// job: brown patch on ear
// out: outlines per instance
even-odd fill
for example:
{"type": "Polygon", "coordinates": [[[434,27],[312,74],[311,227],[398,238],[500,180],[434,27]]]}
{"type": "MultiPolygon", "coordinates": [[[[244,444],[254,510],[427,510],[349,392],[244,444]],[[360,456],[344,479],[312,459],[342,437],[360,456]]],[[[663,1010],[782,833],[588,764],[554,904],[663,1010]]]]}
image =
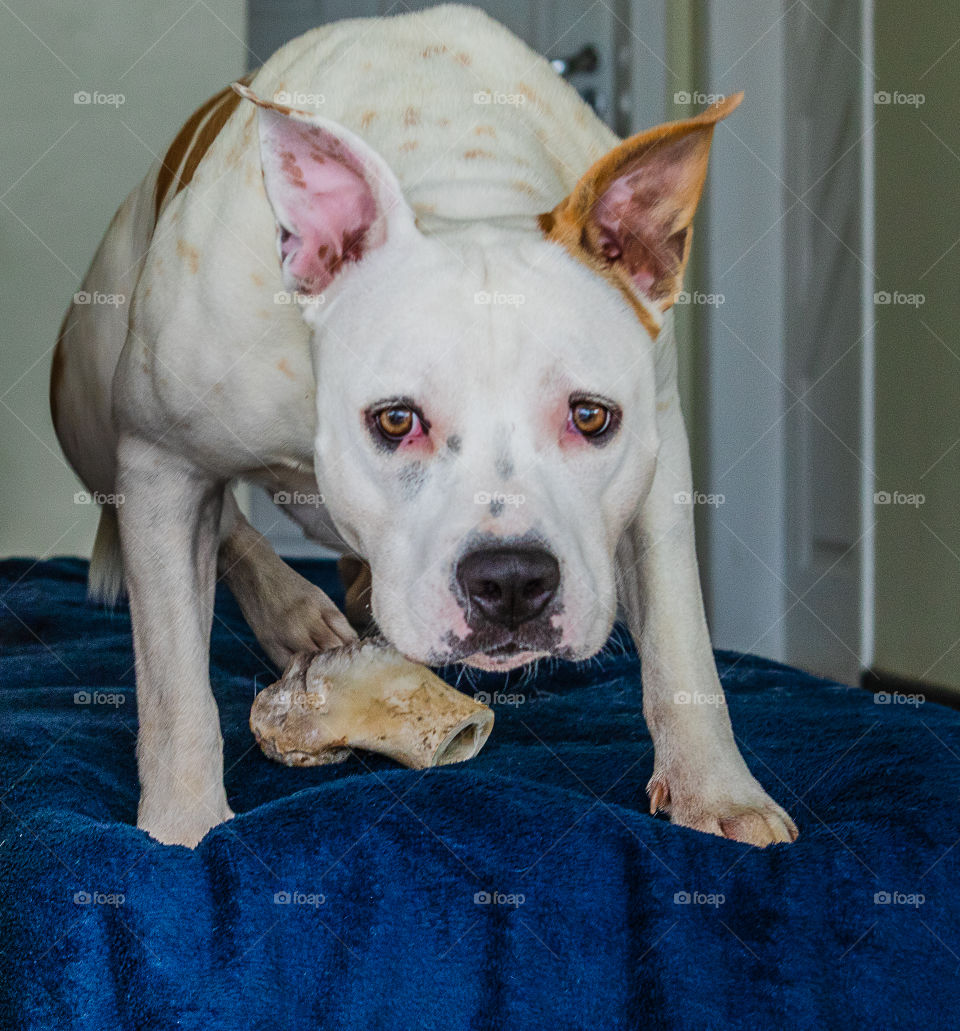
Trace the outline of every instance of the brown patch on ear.
{"type": "Polygon", "coordinates": [[[573,191],[551,211],[539,216],[539,226],[546,236],[617,286],[632,304],[645,328],[655,337],[660,327],[637,295],[649,300],[661,312],[667,312],[678,292],[689,255],[692,236],[692,221],[704,184],[713,128],[741,104],[742,92],[718,102],[694,118],[665,124],[628,138],[593,164],[578,182],[573,191]]]}

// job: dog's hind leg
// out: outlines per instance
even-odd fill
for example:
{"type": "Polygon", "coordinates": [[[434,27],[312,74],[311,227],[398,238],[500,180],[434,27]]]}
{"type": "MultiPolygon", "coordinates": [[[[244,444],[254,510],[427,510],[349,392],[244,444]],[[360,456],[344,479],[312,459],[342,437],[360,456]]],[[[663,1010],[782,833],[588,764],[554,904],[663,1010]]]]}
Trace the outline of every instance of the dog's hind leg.
{"type": "Polygon", "coordinates": [[[269,542],[250,525],[240,511],[230,489],[225,492],[218,560],[218,577],[228,585],[256,637],[272,661],[283,669],[294,654],[335,648],[355,640],[357,636],[346,619],[326,594],[295,571],[275,553],[269,542]]]}

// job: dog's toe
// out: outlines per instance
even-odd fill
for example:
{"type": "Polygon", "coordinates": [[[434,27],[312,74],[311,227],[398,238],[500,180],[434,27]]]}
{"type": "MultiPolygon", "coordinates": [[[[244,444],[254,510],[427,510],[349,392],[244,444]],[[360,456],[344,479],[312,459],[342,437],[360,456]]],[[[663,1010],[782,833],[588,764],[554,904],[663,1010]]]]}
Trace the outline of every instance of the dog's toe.
{"type": "Polygon", "coordinates": [[[672,823],[759,847],[795,841],[800,834],[791,817],[751,779],[739,790],[716,795],[707,790],[688,789],[681,791],[674,790],[667,775],[657,772],[648,784],[651,814],[661,811],[669,813],[672,823]]]}
{"type": "Polygon", "coordinates": [[[798,830],[789,816],[777,807],[773,809],[749,809],[731,816],[718,818],[719,826],[724,837],[761,847],[780,842],[793,842],[798,836],[798,830]]]}

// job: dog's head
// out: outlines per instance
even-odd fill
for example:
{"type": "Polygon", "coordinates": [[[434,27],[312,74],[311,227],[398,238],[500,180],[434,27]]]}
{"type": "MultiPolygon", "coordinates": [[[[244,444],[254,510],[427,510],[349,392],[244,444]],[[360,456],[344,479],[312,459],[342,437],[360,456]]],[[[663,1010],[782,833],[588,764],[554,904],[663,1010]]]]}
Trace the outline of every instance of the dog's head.
{"type": "Polygon", "coordinates": [[[587,171],[567,198],[539,219],[538,231],[468,222],[423,235],[391,169],[362,139],[338,124],[258,101],[259,105],[263,182],[278,225],[278,247],[285,286],[297,292],[312,332],[317,401],[316,474],[333,519],[347,544],[371,563],[373,615],[385,636],[408,657],[433,664],[459,660],[484,669],[506,670],[547,654],[582,660],[598,651],[610,632],[616,609],[615,554],[619,538],[651,487],[658,450],[654,341],[678,289],[690,249],[693,215],[702,189],[713,127],[740,102],[736,96],[692,119],[660,127],[622,142],[587,171]]]}

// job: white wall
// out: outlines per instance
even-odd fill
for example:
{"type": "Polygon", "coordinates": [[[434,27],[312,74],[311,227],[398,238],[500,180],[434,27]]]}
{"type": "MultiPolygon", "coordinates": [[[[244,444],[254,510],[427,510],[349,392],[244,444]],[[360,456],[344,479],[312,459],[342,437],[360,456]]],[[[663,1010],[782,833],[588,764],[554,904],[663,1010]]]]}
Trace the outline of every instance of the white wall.
{"type": "Polygon", "coordinates": [[[0,351],[0,555],[88,554],[95,529],[95,509],[72,503],[78,484],[59,452],[48,412],[47,391],[51,356],[61,318],[115,209],[195,107],[245,69],[245,0],[204,0],[120,5],[102,0],[88,0],[83,4],[34,4],[12,0],[0,7],[0,66],[3,70],[4,117],[0,123],[0,293],[3,314],[0,351]],[[74,104],[75,91],[123,94],[122,106],[74,104]]]}

